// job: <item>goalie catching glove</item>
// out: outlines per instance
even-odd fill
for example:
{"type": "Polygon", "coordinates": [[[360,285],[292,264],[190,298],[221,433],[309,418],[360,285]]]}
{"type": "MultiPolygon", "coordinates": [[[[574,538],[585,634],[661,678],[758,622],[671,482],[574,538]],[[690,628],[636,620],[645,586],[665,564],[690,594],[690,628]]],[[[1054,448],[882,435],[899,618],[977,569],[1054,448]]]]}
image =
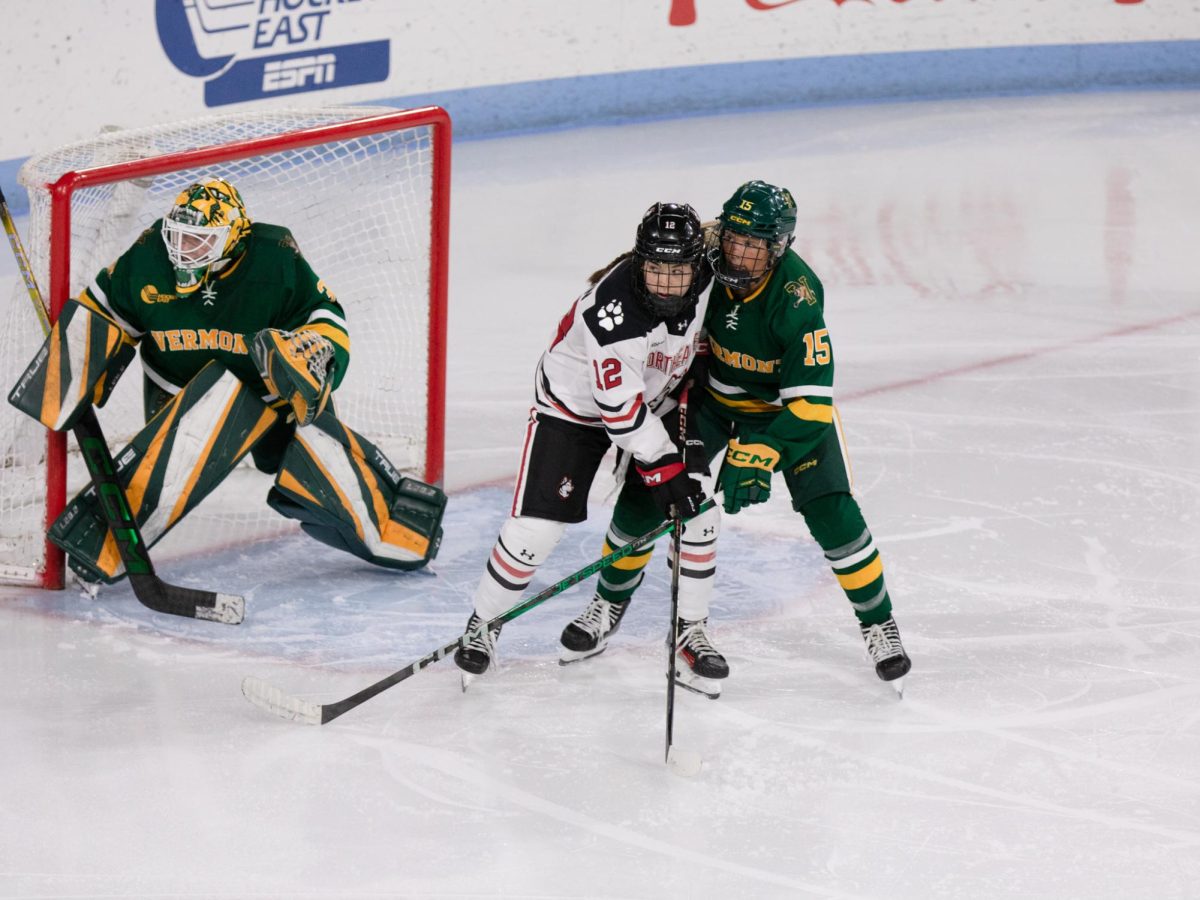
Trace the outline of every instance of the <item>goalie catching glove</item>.
{"type": "Polygon", "coordinates": [[[332,389],[333,379],[333,345],[327,338],[310,331],[289,332],[277,329],[264,329],[255,335],[252,342],[252,353],[257,367],[268,389],[290,405],[298,425],[307,426],[324,411],[332,389]]]}

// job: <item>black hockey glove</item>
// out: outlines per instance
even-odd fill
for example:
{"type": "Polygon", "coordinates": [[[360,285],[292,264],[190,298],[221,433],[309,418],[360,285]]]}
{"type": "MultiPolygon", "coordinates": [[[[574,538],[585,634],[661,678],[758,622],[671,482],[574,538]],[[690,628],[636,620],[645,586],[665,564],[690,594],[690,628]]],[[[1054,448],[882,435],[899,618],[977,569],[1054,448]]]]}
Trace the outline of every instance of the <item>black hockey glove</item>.
{"type": "Polygon", "coordinates": [[[689,519],[698,514],[700,506],[705,498],[701,483],[689,477],[679,452],[667,454],[649,463],[636,462],[636,468],[653,499],[665,518],[671,518],[676,510],[681,519],[689,519]]]}

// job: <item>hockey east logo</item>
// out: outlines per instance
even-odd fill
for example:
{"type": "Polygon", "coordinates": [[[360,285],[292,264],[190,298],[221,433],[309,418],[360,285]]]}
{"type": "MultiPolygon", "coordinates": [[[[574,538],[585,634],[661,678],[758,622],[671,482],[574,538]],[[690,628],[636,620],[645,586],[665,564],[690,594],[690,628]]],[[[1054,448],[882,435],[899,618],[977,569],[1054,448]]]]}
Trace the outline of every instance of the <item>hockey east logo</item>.
{"type": "Polygon", "coordinates": [[[366,5],[363,0],[155,0],[156,25],[161,45],[171,63],[184,74],[204,80],[204,100],[208,107],[324,89],[385,81],[390,71],[390,40],[338,44],[338,35],[350,31],[354,16],[361,14],[366,5]]]}

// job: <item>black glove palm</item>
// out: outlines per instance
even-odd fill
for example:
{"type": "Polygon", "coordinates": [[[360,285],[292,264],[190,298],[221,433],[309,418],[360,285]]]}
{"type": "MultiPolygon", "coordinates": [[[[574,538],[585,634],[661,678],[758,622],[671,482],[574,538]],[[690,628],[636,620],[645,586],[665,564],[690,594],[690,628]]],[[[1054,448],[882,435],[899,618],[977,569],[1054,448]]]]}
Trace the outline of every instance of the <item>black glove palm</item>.
{"type": "Polygon", "coordinates": [[[671,518],[676,512],[682,520],[696,516],[705,498],[702,486],[697,480],[688,476],[680,454],[676,452],[667,454],[649,463],[636,463],[637,470],[653,499],[665,518],[671,518]]]}

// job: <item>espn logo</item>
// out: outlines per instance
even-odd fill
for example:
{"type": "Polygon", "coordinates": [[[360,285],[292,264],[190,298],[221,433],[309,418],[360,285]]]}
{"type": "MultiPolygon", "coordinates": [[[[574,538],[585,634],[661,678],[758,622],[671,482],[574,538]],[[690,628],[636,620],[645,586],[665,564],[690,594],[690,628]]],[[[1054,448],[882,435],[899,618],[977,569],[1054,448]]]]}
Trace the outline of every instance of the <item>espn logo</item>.
{"type": "Polygon", "coordinates": [[[313,87],[334,82],[335,74],[336,55],[332,53],[324,53],[319,55],[272,61],[264,64],[263,69],[262,92],[267,93],[277,91],[304,88],[311,83],[313,87]]]}

